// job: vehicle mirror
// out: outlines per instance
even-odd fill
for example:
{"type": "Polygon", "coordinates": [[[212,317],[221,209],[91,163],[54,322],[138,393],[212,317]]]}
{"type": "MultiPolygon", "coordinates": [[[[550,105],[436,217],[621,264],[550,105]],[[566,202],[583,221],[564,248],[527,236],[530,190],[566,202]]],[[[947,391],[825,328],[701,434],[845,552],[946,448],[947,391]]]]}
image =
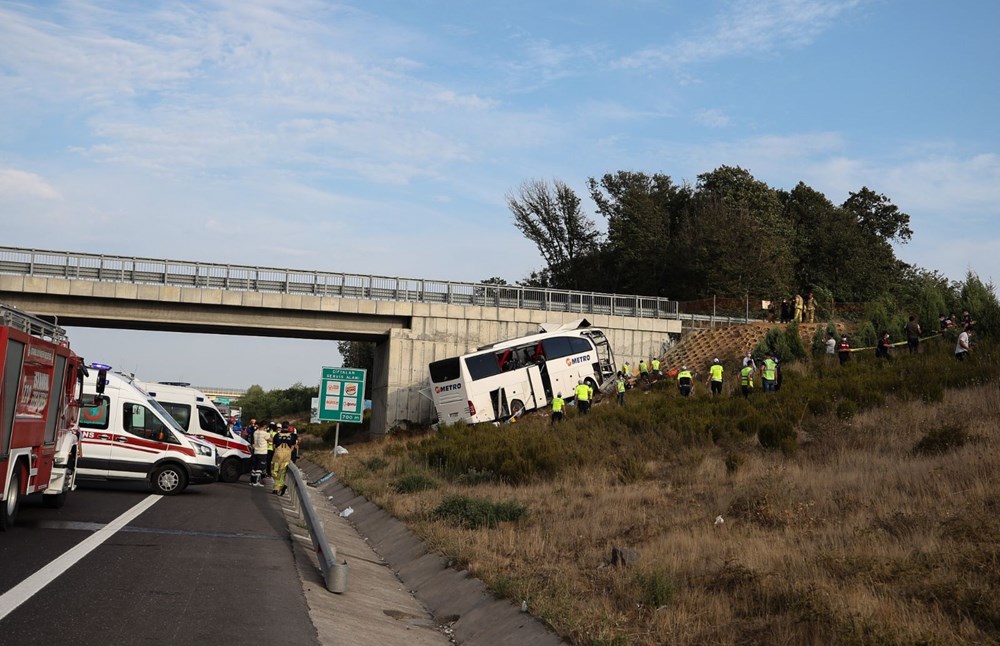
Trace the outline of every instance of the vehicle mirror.
{"type": "Polygon", "coordinates": [[[104,393],[107,380],[107,370],[102,369],[98,371],[96,385],[96,389],[98,394],[100,395],[104,393]]]}
{"type": "Polygon", "coordinates": [[[94,408],[100,406],[102,403],[102,398],[98,395],[83,394],[80,399],[80,404],[82,408],[94,408]]]}

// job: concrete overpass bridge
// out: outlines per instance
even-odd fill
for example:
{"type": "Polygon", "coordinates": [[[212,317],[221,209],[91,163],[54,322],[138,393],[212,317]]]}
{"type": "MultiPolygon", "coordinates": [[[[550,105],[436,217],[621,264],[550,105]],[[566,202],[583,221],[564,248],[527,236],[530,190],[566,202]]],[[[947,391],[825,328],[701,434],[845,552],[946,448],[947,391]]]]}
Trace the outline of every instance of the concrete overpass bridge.
{"type": "MultiPolygon", "coordinates": [[[[541,323],[563,323],[584,317],[606,332],[619,362],[662,353],[671,336],[682,332],[677,302],[659,298],[494,285],[104,255],[0,246],[0,300],[41,316],[57,318],[61,325],[92,327],[376,342],[376,354],[372,380],[372,432],[379,435],[408,422],[428,422],[435,418],[431,402],[421,391],[428,385],[427,366],[431,361],[461,354],[486,343],[535,333],[541,323]]],[[[321,366],[333,362],[333,348],[329,361],[316,357],[317,384],[321,366]]]]}

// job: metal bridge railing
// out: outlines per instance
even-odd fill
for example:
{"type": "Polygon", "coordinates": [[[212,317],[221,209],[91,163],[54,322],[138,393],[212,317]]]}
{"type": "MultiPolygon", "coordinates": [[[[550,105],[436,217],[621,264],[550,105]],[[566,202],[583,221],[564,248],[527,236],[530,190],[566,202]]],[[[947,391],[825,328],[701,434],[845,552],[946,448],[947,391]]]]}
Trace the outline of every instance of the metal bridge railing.
{"type": "Polygon", "coordinates": [[[679,318],[678,302],[663,298],[560,290],[506,285],[494,285],[368,275],[154,259],[0,246],[0,273],[66,279],[199,288],[337,297],[353,299],[501,307],[587,314],[599,314],[646,318],[679,318]]]}

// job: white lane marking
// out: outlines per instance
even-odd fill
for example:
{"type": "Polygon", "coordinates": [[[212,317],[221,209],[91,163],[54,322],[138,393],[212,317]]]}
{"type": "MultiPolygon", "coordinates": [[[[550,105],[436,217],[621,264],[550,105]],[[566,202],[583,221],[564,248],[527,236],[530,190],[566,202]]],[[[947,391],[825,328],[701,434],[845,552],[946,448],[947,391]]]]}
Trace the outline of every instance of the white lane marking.
{"type": "Polygon", "coordinates": [[[163,496],[152,494],[145,499],[76,545],[0,596],[0,621],[9,614],[80,560],[102,544],[159,500],[163,496]]]}

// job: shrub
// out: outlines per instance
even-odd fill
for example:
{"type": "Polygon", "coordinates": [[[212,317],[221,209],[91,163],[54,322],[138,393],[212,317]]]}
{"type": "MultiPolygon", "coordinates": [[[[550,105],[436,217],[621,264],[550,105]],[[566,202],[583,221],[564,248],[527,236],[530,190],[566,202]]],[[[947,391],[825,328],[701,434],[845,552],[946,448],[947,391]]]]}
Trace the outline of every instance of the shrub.
{"type": "Polygon", "coordinates": [[[802,359],[806,357],[807,353],[800,334],[799,325],[797,322],[792,322],[786,328],[783,335],[786,355],[779,353],[778,356],[782,361],[788,361],[792,359],[802,359]]]}
{"type": "Polygon", "coordinates": [[[477,529],[483,527],[493,528],[502,522],[519,521],[527,516],[527,506],[513,501],[495,503],[487,500],[475,499],[459,495],[453,495],[444,499],[432,513],[433,517],[447,520],[458,526],[470,529],[477,529]]]}
{"type": "Polygon", "coordinates": [[[735,474],[742,465],[745,459],[740,454],[734,453],[728,453],[725,458],[725,463],[727,474],[731,475],[735,474]]]}
{"type": "Polygon", "coordinates": [[[950,424],[930,431],[916,443],[913,449],[915,455],[924,456],[939,455],[962,447],[968,442],[969,437],[965,428],[957,424],[950,424]]]}
{"type": "Polygon", "coordinates": [[[465,473],[458,476],[454,481],[458,484],[466,486],[473,486],[483,484],[496,482],[498,479],[497,475],[489,471],[480,471],[475,469],[471,469],[465,473]]]}
{"type": "Polygon", "coordinates": [[[668,574],[658,569],[647,572],[638,572],[635,578],[640,594],[639,603],[644,606],[655,609],[666,605],[673,599],[677,591],[677,586],[668,574]]]}
{"type": "Polygon", "coordinates": [[[794,451],[796,445],[797,433],[789,422],[776,420],[763,424],[758,432],[758,441],[764,448],[773,449],[780,449],[787,453],[794,451]]]}
{"type": "Polygon", "coordinates": [[[845,421],[852,419],[857,412],[857,404],[851,400],[845,399],[838,402],[836,408],[836,414],[838,418],[845,421]]]}
{"type": "Polygon", "coordinates": [[[402,476],[393,483],[393,490],[401,494],[414,493],[437,488],[439,483],[422,473],[413,473],[402,476]]]}
{"type": "Polygon", "coordinates": [[[380,471],[388,466],[389,462],[380,456],[376,455],[363,462],[364,465],[369,471],[374,472],[380,471]]]}
{"type": "Polygon", "coordinates": [[[617,469],[617,475],[620,482],[626,485],[642,481],[648,477],[649,471],[645,462],[633,456],[629,456],[622,459],[619,463],[617,469]]]}

